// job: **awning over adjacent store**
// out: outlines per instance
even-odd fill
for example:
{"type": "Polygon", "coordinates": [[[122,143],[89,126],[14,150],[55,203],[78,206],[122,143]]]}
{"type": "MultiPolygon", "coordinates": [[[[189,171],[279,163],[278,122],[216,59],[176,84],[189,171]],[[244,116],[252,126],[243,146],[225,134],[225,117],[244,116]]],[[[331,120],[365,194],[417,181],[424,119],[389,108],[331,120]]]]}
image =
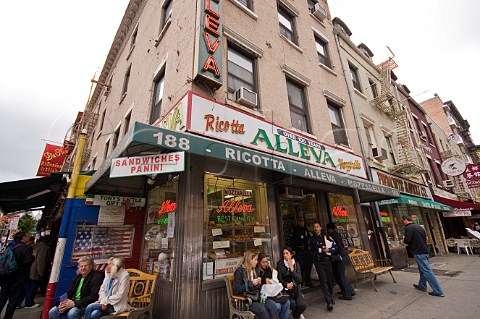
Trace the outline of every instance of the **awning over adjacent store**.
{"type": "Polygon", "coordinates": [[[378,203],[381,207],[383,205],[400,204],[405,204],[410,205],[442,211],[451,211],[454,209],[447,205],[431,200],[406,195],[402,195],[398,198],[386,200],[379,201],[378,203]]]}
{"type": "Polygon", "coordinates": [[[266,169],[285,174],[304,178],[323,183],[331,184],[335,186],[359,190],[360,202],[365,202],[397,197],[401,195],[398,190],[365,180],[323,168],[284,158],[275,155],[257,151],[185,132],[173,131],[141,123],[136,122],[99,169],[95,173],[86,185],[86,193],[95,194],[111,194],[121,192],[127,192],[131,195],[143,196],[144,176],[134,176],[119,178],[110,178],[109,175],[112,159],[122,156],[130,156],[156,152],[181,151],[251,166],[258,168],[266,169]]]}
{"type": "Polygon", "coordinates": [[[9,213],[24,210],[28,210],[33,208],[37,208],[54,204],[59,191],[61,190],[64,184],[63,180],[63,174],[53,174],[48,177],[44,177],[29,179],[8,182],[0,183],[0,207],[5,213],[9,213]]]}
{"type": "Polygon", "coordinates": [[[445,198],[437,196],[434,195],[433,197],[435,201],[442,203],[449,206],[453,207],[453,210],[472,211],[480,211],[480,205],[475,204],[470,202],[463,202],[455,200],[445,198]]]}

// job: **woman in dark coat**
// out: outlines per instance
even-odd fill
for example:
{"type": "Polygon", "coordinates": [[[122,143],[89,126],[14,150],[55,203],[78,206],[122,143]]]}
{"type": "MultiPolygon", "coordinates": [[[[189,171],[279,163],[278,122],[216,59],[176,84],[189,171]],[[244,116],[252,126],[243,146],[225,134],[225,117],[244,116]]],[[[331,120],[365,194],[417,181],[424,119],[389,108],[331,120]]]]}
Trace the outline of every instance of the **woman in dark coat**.
{"type": "MultiPolygon", "coordinates": [[[[245,292],[250,291],[256,290],[260,290],[261,286],[261,279],[257,273],[256,268],[258,261],[258,255],[248,251],[246,251],[243,260],[237,268],[234,273],[234,279],[232,284],[232,288],[234,295],[243,296],[245,292]]],[[[250,305],[249,310],[255,314],[261,319],[272,319],[268,311],[267,312],[266,304],[262,304],[258,301],[255,301],[250,305]]]]}
{"type": "Polygon", "coordinates": [[[294,318],[300,318],[304,316],[301,314],[305,311],[307,306],[305,302],[304,297],[299,288],[302,281],[302,275],[301,271],[300,264],[295,262],[293,249],[289,247],[284,247],[282,251],[283,259],[279,260],[277,264],[278,278],[279,282],[286,288],[290,296],[291,309],[292,309],[294,318]]]}
{"type": "MultiPolygon", "coordinates": [[[[288,319],[289,315],[290,305],[289,297],[285,302],[281,303],[282,302],[277,302],[270,298],[267,298],[266,303],[267,310],[271,311],[272,307],[276,310],[276,314],[270,313],[271,318],[288,319]]],[[[258,258],[258,265],[257,265],[259,276],[260,274],[262,285],[267,284],[273,284],[272,278],[273,276],[273,270],[268,264],[268,260],[267,256],[263,253],[259,253],[258,258]]]]}

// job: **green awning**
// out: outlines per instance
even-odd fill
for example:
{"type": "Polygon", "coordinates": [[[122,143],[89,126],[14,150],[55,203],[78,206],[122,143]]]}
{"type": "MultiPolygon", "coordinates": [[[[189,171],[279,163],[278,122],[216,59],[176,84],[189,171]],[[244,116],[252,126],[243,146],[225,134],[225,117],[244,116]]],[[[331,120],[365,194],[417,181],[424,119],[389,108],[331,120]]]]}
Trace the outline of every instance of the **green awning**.
{"type": "Polygon", "coordinates": [[[395,198],[391,199],[383,200],[377,202],[380,206],[384,205],[399,204],[405,204],[410,205],[417,206],[430,209],[442,211],[452,211],[453,209],[452,207],[435,201],[422,198],[405,195],[402,194],[399,198],[395,198]]]}

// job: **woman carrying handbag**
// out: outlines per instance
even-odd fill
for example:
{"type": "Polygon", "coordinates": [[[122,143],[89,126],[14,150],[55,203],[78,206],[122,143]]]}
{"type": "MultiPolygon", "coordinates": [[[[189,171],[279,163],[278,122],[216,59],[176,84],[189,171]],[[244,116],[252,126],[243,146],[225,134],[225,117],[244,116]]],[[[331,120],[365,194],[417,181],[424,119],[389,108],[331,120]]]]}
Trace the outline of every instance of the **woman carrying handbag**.
{"type": "MultiPolygon", "coordinates": [[[[257,273],[256,268],[258,261],[258,255],[248,251],[246,251],[241,262],[234,272],[234,279],[232,284],[233,292],[235,295],[248,297],[247,294],[259,296],[260,288],[261,290],[261,279],[257,273]]],[[[275,317],[271,317],[264,303],[260,303],[260,299],[255,300],[251,298],[252,302],[248,309],[255,314],[261,319],[277,319],[278,315],[275,317]]]]}

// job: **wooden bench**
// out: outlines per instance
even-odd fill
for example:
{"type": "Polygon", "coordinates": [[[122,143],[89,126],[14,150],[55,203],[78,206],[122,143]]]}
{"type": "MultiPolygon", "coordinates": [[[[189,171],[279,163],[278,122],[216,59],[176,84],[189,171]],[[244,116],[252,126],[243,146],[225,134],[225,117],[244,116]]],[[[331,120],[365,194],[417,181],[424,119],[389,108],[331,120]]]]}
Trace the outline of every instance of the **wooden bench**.
{"type": "Polygon", "coordinates": [[[370,277],[373,286],[375,291],[378,291],[375,285],[374,280],[376,280],[378,275],[380,275],[389,272],[392,278],[394,283],[396,283],[395,279],[392,272],[393,266],[392,268],[390,259],[385,259],[373,260],[370,252],[359,249],[354,249],[349,255],[350,260],[352,265],[355,272],[355,288],[357,285],[357,277],[361,276],[364,277],[370,277]]]}
{"type": "Polygon", "coordinates": [[[125,312],[119,314],[102,317],[106,319],[111,318],[122,317],[126,317],[130,318],[132,314],[138,313],[138,309],[144,309],[150,306],[155,285],[156,276],[148,274],[136,269],[127,269],[130,275],[130,286],[128,296],[128,303],[135,309],[131,311],[125,312]]]}
{"type": "Polygon", "coordinates": [[[249,305],[246,298],[242,296],[233,295],[232,283],[234,279],[234,274],[224,277],[226,285],[227,294],[229,307],[230,319],[234,318],[243,319],[255,319],[255,314],[248,310],[249,305]]]}

